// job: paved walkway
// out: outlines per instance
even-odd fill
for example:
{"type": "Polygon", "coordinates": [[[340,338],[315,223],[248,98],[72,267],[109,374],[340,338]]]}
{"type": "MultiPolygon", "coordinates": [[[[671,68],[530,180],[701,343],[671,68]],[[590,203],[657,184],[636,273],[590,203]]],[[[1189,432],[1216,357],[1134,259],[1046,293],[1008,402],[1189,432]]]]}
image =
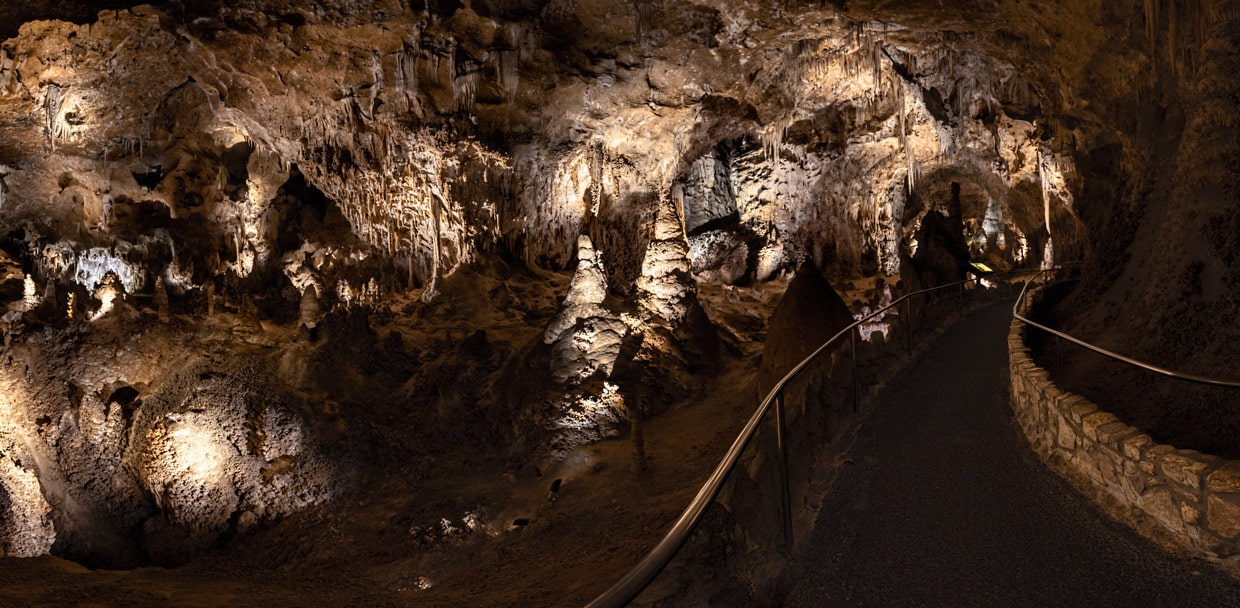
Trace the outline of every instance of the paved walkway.
{"type": "Polygon", "coordinates": [[[854,606],[1033,607],[1240,607],[1240,585],[1203,562],[1171,557],[1099,513],[1036,459],[1014,422],[1008,402],[1006,340],[1011,305],[990,306],[953,326],[904,374],[887,387],[859,435],[851,457],[826,502],[807,553],[794,570],[796,582],[784,605],[792,607],[854,606]]]}

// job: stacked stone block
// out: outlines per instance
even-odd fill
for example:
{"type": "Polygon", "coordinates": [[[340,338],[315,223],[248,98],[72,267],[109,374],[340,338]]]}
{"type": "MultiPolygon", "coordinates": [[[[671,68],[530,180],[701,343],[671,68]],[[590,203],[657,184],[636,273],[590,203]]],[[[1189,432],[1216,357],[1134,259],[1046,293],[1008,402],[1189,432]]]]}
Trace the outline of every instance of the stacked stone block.
{"type": "Polygon", "coordinates": [[[1158,443],[1147,434],[1127,424],[1081,396],[1060,389],[1050,379],[1046,371],[1035,364],[1025,343],[1025,325],[1014,319],[1008,336],[1012,405],[1016,419],[1033,448],[1048,465],[1109,514],[1148,537],[1174,550],[1240,565],[1240,461],[1229,461],[1210,455],[1158,443]]]}

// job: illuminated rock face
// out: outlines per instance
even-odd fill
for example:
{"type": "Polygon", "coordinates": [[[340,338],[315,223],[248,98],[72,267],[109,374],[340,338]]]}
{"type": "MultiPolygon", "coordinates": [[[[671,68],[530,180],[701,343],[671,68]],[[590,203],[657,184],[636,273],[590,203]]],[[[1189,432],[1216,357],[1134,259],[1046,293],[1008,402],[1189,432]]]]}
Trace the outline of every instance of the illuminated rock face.
{"type": "Polygon", "coordinates": [[[134,427],[135,440],[126,457],[136,470],[143,490],[153,499],[160,515],[144,522],[145,548],[158,563],[176,563],[215,545],[221,536],[232,531],[244,532],[262,522],[269,522],[332,496],[330,470],[307,442],[301,419],[245,375],[214,377],[197,383],[187,395],[184,387],[155,397],[155,402],[134,427]]]}
{"type": "Polygon", "coordinates": [[[10,456],[18,453],[18,446],[12,442],[12,437],[4,437],[4,456],[0,460],[0,556],[19,557],[30,557],[48,554],[56,538],[55,530],[50,517],[51,509],[40,490],[40,482],[36,472],[21,466],[10,456]]]}
{"type": "Polygon", "coordinates": [[[676,204],[669,199],[660,203],[655,219],[653,233],[642,264],[642,273],[636,284],[639,305],[645,318],[656,325],[677,328],[683,324],[692,307],[696,306],[696,286],[690,277],[689,247],[685,236],[683,220],[676,204]]]}
{"type": "Polygon", "coordinates": [[[0,374],[5,399],[0,404],[0,448],[0,505],[6,515],[0,530],[0,546],[7,556],[45,554],[55,542],[59,554],[97,567],[130,567],[150,561],[163,565],[179,564],[216,545],[223,534],[243,533],[330,498],[338,488],[333,467],[323,460],[303,418],[251,368],[213,362],[183,348],[173,350],[187,335],[161,324],[142,332],[139,343],[158,348],[112,344],[107,327],[125,321],[112,315],[95,322],[97,337],[76,344],[65,332],[49,331],[7,351],[19,365],[7,365],[0,374]]]}
{"type": "MultiPolygon", "coordinates": [[[[1052,222],[1074,223],[1074,164],[1064,143],[1044,137],[1035,117],[1043,103],[1006,55],[911,29],[886,29],[824,9],[807,10],[824,18],[814,25],[782,23],[786,35],[761,23],[760,12],[650,5],[650,27],[614,28],[616,22],[645,20],[632,6],[598,1],[546,8],[540,16],[498,9],[488,17],[466,8],[441,16],[387,9],[375,23],[307,9],[288,22],[251,10],[225,9],[177,27],[152,8],[106,13],[90,27],[50,22],[29,25],[0,59],[0,108],[33,119],[0,125],[14,146],[0,155],[6,200],[0,214],[13,227],[31,223],[26,241],[58,249],[39,253],[39,281],[77,282],[91,291],[106,271],[116,272],[130,294],[149,292],[161,275],[177,297],[233,275],[253,289],[280,268],[301,292],[313,281],[321,297],[342,279],[359,286],[373,279],[435,297],[437,282],[484,254],[498,251],[539,265],[568,266],[579,234],[588,233],[607,256],[609,280],[627,287],[637,278],[649,235],[639,231],[660,201],[683,193],[682,221],[688,232],[735,215],[748,244],[700,266],[713,279],[769,278],[772,263],[788,268],[805,257],[837,272],[895,273],[922,214],[945,203],[935,192],[936,175],[949,171],[989,194],[966,218],[983,223],[992,198],[1000,209],[1048,206],[1052,222]],[[600,56],[579,81],[563,82],[555,74],[568,67],[550,50],[565,42],[600,56]],[[347,229],[323,233],[298,213],[311,195],[324,198],[347,229]],[[607,36],[582,38],[581,26],[607,29],[607,36]],[[742,64],[755,82],[743,85],[733,72],[742,64]],[[649,69],[625,57],[650,55],[649,69]],[[750,258],[765,250],[761,272],[750,258]],[[459,112],[470,117],[469,126],[450,118],[459,112]],[[597,9],[610,20],[583,19],[597,9]]],[[[1002,213],[998,229],[1009,241],[1044,230],[1033,212],[1002,213]]],[[[1080,234],[1061,235],[1060,253],[1079,246],[1080,234]]],[[[1013,256],[995,249],[992,264],[1003,268],[1013,256]]]]}
{"type": "Polygon", "coordinates": [[[621,339],[629,332],[618,313],[610,311],[603,306],[607,293],[607,284],[600,258],[596,253],[588,236],[579,237],[578,250],[578,267],[572,279],[561,310],[544,332],[543,342],[552,346],[551,365],[552,378],[559,384],[575,385],[598,372],[605,376],[610,374],[619,351],[621,339]]]}

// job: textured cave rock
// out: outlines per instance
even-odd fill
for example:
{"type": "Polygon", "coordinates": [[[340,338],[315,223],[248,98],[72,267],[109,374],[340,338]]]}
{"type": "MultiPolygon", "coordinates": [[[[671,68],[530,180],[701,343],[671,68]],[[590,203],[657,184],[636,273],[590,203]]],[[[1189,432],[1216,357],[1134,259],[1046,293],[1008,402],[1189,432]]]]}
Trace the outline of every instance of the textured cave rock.
{"type": "Polygon", "coordinates": [[[57,536],[50,516],[51,508],[41,493],[37,469],[22,467],[19,460],[21,452],[18,444],[10,437],[5,437],[4,450],[5,456],[0,462],[0,509],[0,557],[30,557],[47,554],[51,549],[57,536]]]}
{"type": "Polygon", "coordinates": [[[332,495],[331,466],[319,456],[307,441],[304,422],[248,372],[218,376],[198,370],[187,370],[200,379],[182,385],[174,380],[165,390],[153,394],[135,424],[134,441],[127,459],[160,514],[143,522],[144,548],[157,563],[176,564],[216,545],[223,534],[241,532],[325,500],[332,495]]]}
{"type": "MultiPolygon", "coordinates": [[[[168,228],[183,257],[197,259],[190,288],[212,273],[256,274],[296,248],[280,239],[287,212],[276,191],[298,174],[340,208],[358,238],[351,260],[376,257],[393,267],[351,280],[354,285],[379,275],[434,292],[435,282],[488,249],[499,248],[534,263],[566,266],[584,226],[605,255],[612,283],[625,290],[639,274],[645,243],[627,207],[667,197],[672,181],[683,180],[688,230],[734,212],[761,240],[749,248],[794,251],[782,264],[809,255],[824,268],[895,272],[906,191],[917,187],[916,176],[943,162],[989,168],[996,151],[1006,164],[1000,173],[1007,187],[1040,179],[1040,152],[1029,149],[1031,123],[1005,116],[1000,97],[1027,113],[1029,87],[992,58],[947,49],[947,40],[903,40],[896,30],[890,50],[876,32],[835,16],[808,32],[782,56],[748,51],[769,34],[748,13],[729,14],[700,7],[655,7],[653,16],[610,2],[596,6],[546,7],[536,21],[543,31],[482,17],[464,7],[447,19],[389,11],[382,27],[361,24],[342,37],[331,12],[304,15],[294,22],[272,21],[271,13],[235,8],[170,31],[149,8],[109,13],[96,26],[33,25],[27,34],[40,59],[28,66],[27,47],[14,46],[7,88],[27,113],[46,115],[44,128],[9,128],[14,139],[61,152],[35,166],[15,162],[6,182],[19,202],[56,181],[64,219],[78,218],[104,241],[100,255],[129,241],[108,241],[107,234],[131,206],[168,213],[168,228]],[[588,37],[563,39],[559,19],[570,24],[592,8],[613,19],[654,19],[661,27],[609,30],[609,51],[588,37]],[[578,82],[558,83],[545,104],[535,106],[523,91],[557,81],[563,43],[586,45],[602,72],[587,71],[578,82]],[[690,52],[683,66],[660,64],[646,77],[623,57],[625,47],[671,56],[709,40],[710,53],[690,52]],[[760,67],[753,100],[724,78],[726,57],[753,54],[760,67]],[[89,40],[68,57],[55,47],[55,39],[89,40]],[[480,123],[476,129],[461,127],[451,115],[471,111],[480,123]],[[701,108],[707,129],[690,129],[691,108],[701,108]],[[328,74],[347,68],[351,80],[329,86],[328,74]],[[135,34],[145,40],[143,50],[115,44],[135,34]],[[991,82],[950,81],[956,71],[991,82]],[[521,132],[544,134],[513,147],[521,132]],[[169,58],[157,68],[146,59],[156,54],[169,58]],[[852,138],[854,131],[873,131],[873,139],[852,138]],[[501,94],[478,101],[491,84],[501,94]],[[850,85],[825,87],[832,78],[850,85]]],[[[145,272],[182,274],[187,261],[161,260],[145,272]]],[[[128,289],[151,289],[150,279],[137,278],[128,289]]],[[[298,289],[313,279],[299,271],[298,289]]]]}
{"type": "Polygon", "coordinates": [[[189,352],[170,356],[182,334],[162,326],[145,329],[135,344],[114,344],[106,332],[92,337],[71,329],[40,333],[8,354],[25,366],[7,365],[3,377],[7,395],[19,396],[6,405],[4,438],[6,454],[3,482],[13,518],[6,542],[12,554],[52,551],[92,565],[116,568],[146,563],[178,564],[216,546],[219,538],[270,521],[331,497],[332,467],[320,459],[303,419],[250,372],[220,373],[228,365],[199,359],[189,352]],[[37,475],[36,498],[30,497],[30,483],[37,475]],[[40,542],[54,530],[55,545],[40,542]]]}
{"type": "Polygon", "coordinates": [[[853,323],[854,318],[847,305],[813,263],[805,263],[798,269],[771,317],[769,329],[762,356],[758,380],[760,394],[766,395],[782,377],[798,363],[837,333],[853,323]]]}
{"type": "Polygon", "coordinates": [[[599,372],[609,375],[618,355],[621,341],[629,330],[618,314],[602,306],[607,296],[607,283],[599,259],[588,237],[583,234],[578,241],[578,267],[572,278],[562,308],[544,332],[543,342],[552,345],[551,371],[553,380],[560,384],[579,382],[599,372]]]}

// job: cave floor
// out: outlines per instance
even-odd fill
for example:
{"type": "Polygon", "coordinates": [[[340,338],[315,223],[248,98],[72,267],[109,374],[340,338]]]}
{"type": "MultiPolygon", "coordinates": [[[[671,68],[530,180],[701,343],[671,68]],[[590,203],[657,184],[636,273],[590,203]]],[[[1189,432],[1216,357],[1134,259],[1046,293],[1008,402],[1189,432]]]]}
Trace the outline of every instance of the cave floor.
{"type": "Polygon", "coordinates": [[[1240,606],[1240,584],[1204,561],[1174,557],[1101,514],[1035,457],[1015,423],[1008,402],[1006,342],[1011,305],[998,303],[955,324],[903,374],[885,387],[869,420],[860,431],[851,457],[822,509],[820,519],[792,578],[798,582],[786,599],[785,606],[1240,606]]]}
{"type": "MultiPolygon", "coordinates": [[[[557,468],[538,474],[529,467],[514,470],[504,448],[481,452],[458,430],[411,425],[404,403],[372,399],[345,412],[356,418],[336,439],[377,442],[375,452],[391,442],[391,459],[408,458],[410,462],[351,472],[356,486],[331,502],[299,512],[269,528],[235,538],[218,550],[177,568],[143,567],[130,570],[90,569],[57,556],[0,559],[0,607],[81,606],[100,607],[297,606],[583,606],[641,558],[667,530],[726,449],[757,402],[755,375],[770,311],[787,283],[781,279],[753,289],[704,287],[701,300],[729,346],[719,370],[707,380],[701,397],[675,404],[645,431],[649,470],[637,476],[630,469],[634,449],[627,435],[577,449],[557,468]],[[424,539],[421,529],[449,519],[455,527],[479,504],[482,521],[477,532],[424,539]],[[417,452],[397,446],[399,437],[443,447],[429,473],[418,473],[417,452]],[[549,500],[549,485],[563,479],[555,500],[549,500]],[[383,429],[359,436],[372,425],[383,429]]],[[[437,353],[435,344],[485,326],[494,344],[518,343],[539,329],[555,302],[554,290],[568,278],[557,275],[549,287],[517,277],[506,282],[525,302],[541,302],[541,308],[493,313],[476,304],[492,286],[484,276],[445,284],[444,302],[425,311],[419,325],[398,318],[387,322],[402,331],[411,349],[437,353]]],[[[244,350],[288,348],[284,329],[268,327],[231,348],[244,350]]],[[[307,402],[324,396],[308,393],[307,402]]]]}

